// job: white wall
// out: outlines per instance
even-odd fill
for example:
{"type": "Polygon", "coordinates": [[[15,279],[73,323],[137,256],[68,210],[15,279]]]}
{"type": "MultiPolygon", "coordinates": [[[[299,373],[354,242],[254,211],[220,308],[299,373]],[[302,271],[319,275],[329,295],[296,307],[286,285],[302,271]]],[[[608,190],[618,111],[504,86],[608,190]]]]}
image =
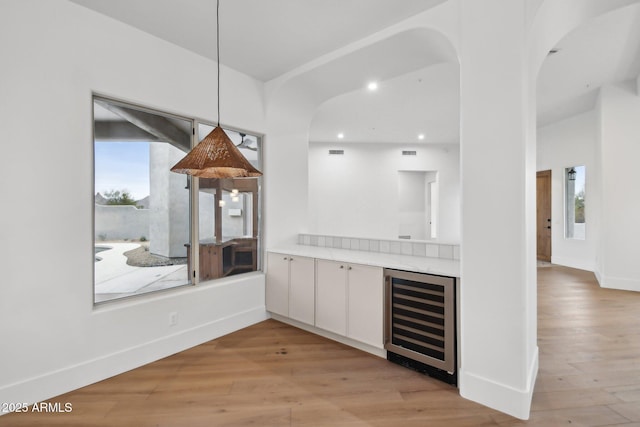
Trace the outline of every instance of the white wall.
{"type": "Polygon", "coordinates": [[[170,258],[187,256],[186,243],[190,242],[189,193],[186,189],[188,176],[180,174],[172,173],[169,169],[184,157],[185,153],[176,147],[168,143],[154,143],[149,144],[149,167],[150,199],[149,208],[151,213],[150,218],[149,236],[150,244],[150,253],[170,258]]]}
{"type": "Polygon", "coordinates": [[[149,240],[149,209],[139,209],[134,206],[102,205],[95,204],[95,238],[97,243],[103,240],[132,239],[140,239],[142,236],[149,240]]]}
{"type": "MultiPolygon", "coordinates": [[[[0,56],[4,59],[0,80],[0,115],[2,119],[3,159],[9,159],[0,170],[0,190],[3,200],[12,200],[3,209],[0,231],[0,256],[3,276],[0,303],[0,402],[33,402],[48,398],[135,367],[264,319],[264,276],[257,272],[191,288],[184,288],[93,307],[93,254],[92,91],[170,112],[210,119],[215,117],[215,63],[67,1],[4,0],[0,16],[0,56]],[[179,325],[169,327],[169,312],[178,312],[179,325]],[[31,209],[34,194],[46,209],[31,209]]],[[[264,131],[262,84],[223,67],[222,106],[226,124],[260,133],[264,131]]]]}
{"type": "Polygon", "coordinates": [[[447,242],[460,242],[460,186],[459,147],[455,145],[432,146],[428,145],[370,144],[350,144],[343,146],[325,143],[309,143],[309,232],[319,234],[338,235],[367,238],[398,239],[400,228],[398,181],[398,171],[438,171],[439,197],[439,219],[438,239],[447,242]],[[344,149],[345,155],[328,155],[329,149],[344,149]],[[402,150],[416,150],[417,156],[401,156],[402,150]]]}
{"type": "Polygon", "coordinates": [[[638,190],[640,181],[637,176],[638,162],[640,158],[640,98],[632,85],[613,85],[602,88],[600,100],[600,120],[599,124],[600,136],[599,150],[602,193],[601,229],[596,274],[601,286],[614,288],[640,291],[640,264],[638,260],[638,242],[640,238],[640,199],[638,190]]]}
{"type": "Polygon", "coordinates": [[[462,0],[460,4],[461,46],[460,50],[461,140],[461,284],[460,291],[461,365],[459,378],[461,395],[520,418],[528,418],[538,366],[536,301],[535,226],[535,99],[532,95],[535,79],[527,61],[530,47],[527,20],[527,2],[523,0],[462,0]]]}
{"type": "Polygon", "coordinates": [[[597,140],[598,136],[597,115],[595,111],[590,111],[539,129],[537,137],[537,170],[551,170],[552,174],[552,263],[595,272],[596,253],[598,237],[600,232],[599,219],[601,200],[598,180],[599,164],[596,159],[597,140]],[[586,229],[586,239],[582,240],[565,238],[564,215],[564,171],[566,167],[586,165],[586,203],[585,207],[586,229]]]}
{"type": "Polygon", "coordinates": [[[299,233],[308,231],[308,163],[309,125],[315,106],[302,86],[294,82],[286,87],[277,89],[269,98],[266,110],[268,130],[263,143],[263,149],[265,166],[264,171],[264,233],[265,245],[267,249],[275,247],[282,243],[295,243],[299,233]]]}
{"type": "Polygon", "coordinates": [[[199,240],[212,239],[214,238],[215,230],[215,211],[214,207],[215,199],[214,194],[201,191],[199,193],[199,200],[198,204],[199,210],[198,214],[199,222],[198,228],[199,234],[199,240]]]}

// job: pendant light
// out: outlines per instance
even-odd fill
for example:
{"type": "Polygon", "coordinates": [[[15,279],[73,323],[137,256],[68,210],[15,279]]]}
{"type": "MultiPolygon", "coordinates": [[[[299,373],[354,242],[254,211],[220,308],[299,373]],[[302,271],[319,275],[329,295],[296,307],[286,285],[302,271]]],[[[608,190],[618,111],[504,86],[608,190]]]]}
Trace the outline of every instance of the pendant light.
{"type": "Polygon", "coordinates": [[[202,178],[258,177],[262,175],[243,155],[220,126],[220,47],[219,0],[217,0],[216,5],[217,70],[217,91],[218,113],[217,126],[182,159],[171,168],[172,172],[181,173],[202,178]]]}

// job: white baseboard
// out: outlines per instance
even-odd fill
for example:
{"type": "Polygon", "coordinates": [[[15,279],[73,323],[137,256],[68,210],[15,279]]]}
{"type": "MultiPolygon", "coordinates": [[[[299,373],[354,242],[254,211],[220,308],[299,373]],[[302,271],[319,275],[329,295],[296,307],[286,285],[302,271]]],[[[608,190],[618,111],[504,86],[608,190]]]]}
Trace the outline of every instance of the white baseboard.
{"type": "Polygon", "coordinates": [[[599,268],[596,268],[594,272],[595,275],[600,287],[609,289],[626,290],[640,292],[640,280],[617,277],[613,277],[606,275],[602,274],[599,268]]]}
{"type": "Polygon", "coordinates": [[[599,285],[602,287],[603,279],[598,267],[596,265],[596,270],[595,268],[594,273],[596,277],[596,279],[599,285]]]}
{"type": "Polygon", "coordinates": [[[602,276],[597,273],[596,277],[599,283],[602,288],[633,291],[640,292],[640,280],[636,280],[624,278],[606,276],[602,276]]]}
{"type": "Polygon", "coordinates": [[[529,419],[531,403],[535,382],[538,370],[538,349],[536,346],[531,365],[529,367],[526,387],[523,389],[518,389],[508,385],[499,383],[467,371],[461,368],[459,372],[459,386],[461,396],[465,398],[489,407],[523,420],[529,419]]]}
{"type": "Polygon", "coordinates": [[[560,257],[552,256],[551,264],[554,264],[568,267],[583,270],[595,272],[595,264],[587,262],[584,259],[567,257],[560,257]]]}
{"type": "Polygon", "coordinates": [[[324,337],[361,350],[382,358],[386,358],[387,357],[385,349],[381,347],[380,348],[364,343],[339,335],[323,330],[314,326],[303,323],[286,317],[271,313],[273,319],[324,337]]]}
{"type": "Polygon", "coordinates": [[[258,307],[224,318],[148,342],[120,351],[23,381],[5,386],[0,389],[0,402],[23,403],[30,404],[53,398],[54,397],[139,367],[235,331],[267,319],[268,316],[264,306],[258,307]]]}

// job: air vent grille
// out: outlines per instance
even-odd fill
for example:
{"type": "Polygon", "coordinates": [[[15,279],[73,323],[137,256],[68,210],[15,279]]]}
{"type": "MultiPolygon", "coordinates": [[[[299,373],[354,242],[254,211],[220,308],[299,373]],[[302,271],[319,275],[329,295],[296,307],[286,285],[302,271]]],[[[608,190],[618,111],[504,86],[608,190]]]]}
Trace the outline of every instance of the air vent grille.
{"type": "Polygon", "coordinates": [[[333,149],[329,150],[329,155],[344,155],[344,150],[340,149],[333,149]]]}
{"type": "Polygon", "coordinates": [[[403,156],[416,156],[417,154],[418,153],[414,150],[403,150],[402,153],[403,156]]]}

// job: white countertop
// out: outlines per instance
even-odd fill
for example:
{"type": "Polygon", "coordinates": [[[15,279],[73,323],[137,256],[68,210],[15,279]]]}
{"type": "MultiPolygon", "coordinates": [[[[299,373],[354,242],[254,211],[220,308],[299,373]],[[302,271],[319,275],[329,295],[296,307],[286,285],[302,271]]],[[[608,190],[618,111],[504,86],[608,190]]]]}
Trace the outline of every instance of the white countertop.
{"type": "Polygon", "coordinates": [[[269,248],[268,252],[280,253],[343,262],[374,266],[409,271],[455,277],[460,277],[460,266],[459,260],[423,257],[354,250],[332,248],[312,246],[292,244],[269,248]]]}

